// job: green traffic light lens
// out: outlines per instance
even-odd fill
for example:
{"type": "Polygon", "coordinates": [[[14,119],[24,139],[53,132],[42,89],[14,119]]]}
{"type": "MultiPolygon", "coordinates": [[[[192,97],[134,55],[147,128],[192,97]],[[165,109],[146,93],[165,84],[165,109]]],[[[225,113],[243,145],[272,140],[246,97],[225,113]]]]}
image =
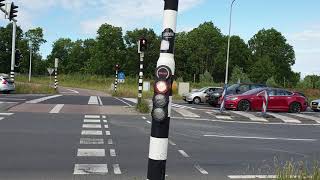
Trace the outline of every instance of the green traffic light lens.
{"type": "Polygon", "coordinates": [[[166,106],[167,102],[166,96],[163,95],[163,94],[159,94],[155,96],[154,99],[154,103],[156,107],[162,108],[166,106]]]}
{"type": "Polygon", "coordinates": [[[159,122],[163,121],[164,119],[165,121],[166,115],[166,114],[163,108],[156,108],[155,110],[154,108],[152,115],[153,119],[159,122]]]}

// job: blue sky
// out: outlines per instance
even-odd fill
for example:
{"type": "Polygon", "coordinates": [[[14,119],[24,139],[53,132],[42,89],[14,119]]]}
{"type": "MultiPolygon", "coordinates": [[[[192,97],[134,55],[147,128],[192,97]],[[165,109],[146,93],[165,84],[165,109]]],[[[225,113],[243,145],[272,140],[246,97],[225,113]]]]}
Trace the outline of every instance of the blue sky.
{"type": "MultiPolygon", "coordinates": [[[[41,47],[41,52],[44,57],[50,53],[52,44],[57,39],[61,37],[68,37],[74,40],[95,37],[97,28],[103,23],[107,23],[123,27],[124,31],[144,27],[153,28],[159,35],[161,31],[163,2],[162,0],[59,0],[16,0],[14,1],[19,7],[19,25],[25,30],[36,27],[42,27],[45,32],[45,38],[48,42],[41,47]]],[[[320,74],[320,13],[319,9],[320,5],[320,0],[237,0],[234,6],[232,34],[238,35],[247,41],[260,29],[273,27],[282,32],[296,51],[296,64],[293,68],[296,72],[301,72],[303,76],[307,74],[320,74]]],[[[226,35],[228,28],[229,11],[231,0],[180,0],[180,5],[177,31],[188,31],[197,26],[205,21],[213,21],[216,26],[226,35]]],[[[1,18],[0,25],[5,25],[8,21],[1,18]]]]}

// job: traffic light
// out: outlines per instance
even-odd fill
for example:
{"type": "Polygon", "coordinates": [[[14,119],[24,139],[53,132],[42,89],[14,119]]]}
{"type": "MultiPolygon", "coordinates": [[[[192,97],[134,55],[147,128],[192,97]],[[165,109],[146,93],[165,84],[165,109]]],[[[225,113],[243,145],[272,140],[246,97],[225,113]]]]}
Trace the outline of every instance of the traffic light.
{"type": "Polygon", "coordinates": [[[15,13],[19,12],[17,10],[18,6],[15,6],[13,2],[12,1],[9,13],[9,20],[12,21],[16,16],[17,18],[17,14],[15,13]]]}
{"type": "Polygon", "coordinates": [[[168,108],[169,104],[169,97],[171,96],[172,92],[172,73],[169,67],[165,66],[159,66],[156,70],[156,80],[154,85],[154,89],[155,93],[153,99],[153,105],[152,116],[154,120],[161,123],[165,123],[168,118],[169,114],[168,108]]]}
{"type": "Polygon", "coordinates": [[[15,54],[15,66],[18,67],[20,66],[21,60],[23,57],[23,55],[22,55],[20,50],[18,49],[16,49],[15,54]]]}
{"type": "Polygon", "coordinates": [[[119,70],[120,69],[120,65],[118,64],[116,64],[115,67],[116,70],[119,70]]]}
{"type": "Polygon", "coordinates": [[[4,1],[6,0],[0,0],[0,7],[5,6],[4,1]]]}
{"type": "Polygon", "coordinates": [[[139,53],[144,52],[147,48],[147,40],[144,38],[140,38],[139,41],[139,53]]]}

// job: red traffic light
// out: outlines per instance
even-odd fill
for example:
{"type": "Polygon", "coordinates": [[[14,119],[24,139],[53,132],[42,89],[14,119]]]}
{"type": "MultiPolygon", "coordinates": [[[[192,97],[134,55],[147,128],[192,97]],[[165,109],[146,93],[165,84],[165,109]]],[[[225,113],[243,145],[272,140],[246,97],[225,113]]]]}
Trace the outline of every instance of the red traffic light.
{"type": "Polygon", "coordinates": [[[167,92],[168,92],[169,88],[168,90],[168,84],[164,81],[158,81],[155,86],[155,88],[156,92],[164,94],[167,92]]]}
{"type": "Polygon", "coordinates": [[[147,40],[144,38],[140,38],[139,41],[139,50],[140,52],[144,52],[147,48],[147,40]]]}

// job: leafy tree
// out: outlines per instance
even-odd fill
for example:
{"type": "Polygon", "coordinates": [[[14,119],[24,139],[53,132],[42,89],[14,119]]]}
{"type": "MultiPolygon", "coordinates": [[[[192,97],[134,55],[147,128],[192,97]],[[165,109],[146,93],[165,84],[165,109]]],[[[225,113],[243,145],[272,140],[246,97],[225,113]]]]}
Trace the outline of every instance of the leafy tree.
{"type": "Polygon", "coordinates": [[[240,68],[240,67],[236,65],[233,69],[232,74],[230,80],[231,83],[237,83],[240,79],[240,82],[245,83],[249,83],[251,82],[250,79],[247,74],[243,72],[243,68],[240,68]]]}
{"type": "Polygon", "coordinates": [[[276,71],[275,72],[275,67],[272,62],[270,58],[268,56],[264,56],[257,59],[257,60],[253,65],[250,70],[250,77],[253,82],[258,83],[265,83],[269,78],[273,76],[276,71]]]}
{"type": "Polygon", "coordinates": [[[272,87],[278,87],[279,86],[276,82],[273,76],[266,81],[266,85],[272,87]]]}
{"type": "Polygon", "coordinates": [[[205,73],[200,75],[200,82],[203,83],[213,83],[213,79],[211,75],[207,70],[205,73]]]}

